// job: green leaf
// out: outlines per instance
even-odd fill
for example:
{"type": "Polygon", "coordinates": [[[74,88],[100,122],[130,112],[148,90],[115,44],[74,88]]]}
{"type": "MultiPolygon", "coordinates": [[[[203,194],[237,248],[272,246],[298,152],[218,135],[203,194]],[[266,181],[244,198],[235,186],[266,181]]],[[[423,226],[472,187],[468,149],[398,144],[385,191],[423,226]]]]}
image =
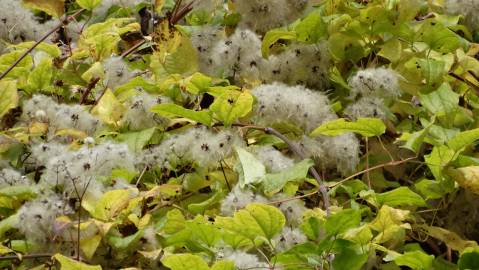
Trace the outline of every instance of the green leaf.
{"type": "Polygon", "coordinates": [[[326,232],[330,235],[336,235],[344,232],[349,229],[359,226],[361,219],[361,211],[354,209],[348,209],[332,214],[326,221],[325,226],[326,232]]]}
{"type": "Polygon", "coordinates": [[[17,224],[19,221],[19,214],[15,214],[5,218],[4,217],[1,221],[0,219],[0,239],[3,239],[5,233],[14,228],[16,228],[17,224]]]}
{"type": "Polygon", "coordinates": [[[334,242],[333,252],[334,250],[335,256],[332,265],[335,270],[358,270],[362,269],[362,266],[367,262],[368,258],[368,254],[363,252],[361,248],[355,244],[351,242],[341,239],[339,239],[334,242]]]}
{"type": "Polygon", "coordinates": [[[381,49],[378,53],[378,55],[383,57],[387,59],[393,63],[399,61],[402,55],[402,45],[400,41],[396,38],[395,38],[388,41],[380,47],[381,49]]]}
{"type": "Polygon", "coordinates": [[[261,244],[264,240],[269,241],[282,231],[286,219],[280,210],[273,206],[257,203],[253,203],[246,206],[246,208],[235,212],[234,217],[217,217],[216,221],[216,225],[225,230],[233,234],[241,236],[248,239],[253,243],[257,245],[261,244]]]}
{"type": "Polygon", "coordinates": [[[215,246],[221,239],[221,234],[218,228],[208,221],[206,217],[202,216],[197,216],[196,218],[186,223],[186,228],[190,231],[191,235],[190,240],[205,247],[211,248],[215,246]]]}
{"type": "Polygon", "coordinates": [[[434,256],[432,255],[428,255],[422,251],[413,251],[411,252],[406,252],[398,257],[395,258],[394,261],[398,266],[406,266],[414,270],[420,270],[431,269],[434,258],[434,256]]]}
{"type": "Polygon", "coordinates": [[[465,249],[464,249],[458,261],[458,266],[460,270],[468,270],[479,269],[479,248],[475,247],[470,247],[465,249]]]}
{"type": "Polygon", "coordinates": [[[263,57],[267,58],[269,55],[269,51],[272,45],[274,45],[277,41],[282,40],[292,40],[296,39],[296,33],[292,31],[288,31],[283,29],[275,29],[268,31],[265,35],[262,42],[261,49],[261,50],[263,57]]]}
{"type": "Polygon", "coordinates": [[[241,188],[245,187],[244,186],[261,182],[266,174],[266,168],[255,156],[244,149],[239,147],[235,147],[240,163],[237,167],[237,171],[238,171],[240,175],[239,179],[241,188]]]}
{"type": "Polygon", "coordinates": [[[178,47],[177,46],[176,51],[168,55],[165,60],[164,65],[165,70],[170,74],[191,74],[198,71],[198,54],[196,48],[194,48],[189,38],[183,36],[178,47]]]}
{"type": "Polygon", "coordinates": [[[468,167],[464,167],[455,169],[451,168],[447,169],[447,171],[448,175],[462,187],[467,190],[479,195],[479,166],[470,166],[468,167]]]}
{"type": "Polygon", "coordinates": [[[52,70],[53,63],[51,58],[45,57],[38,64],[29,75],[27,81],[29,92],[31,93],[39,91],[49,91],[53,88],[51,82],[53,75],[53,68],[52,70]]]}
{"type": "Polygon", "coordinates": [[[442,187],[441,182],[433,180],[423,179],[415,184],[415,188],[420,194],[424,196],[426,200],[434,199],[438,199],[441,198],[446,195],[447,191],[442,187]]]}
{"type": "Polygon", "coordinates": [[[440,146],[435,146],[430,154],[424,156],[426,163],[434,176],[436,180],[440,181],[444,180],[442,171],[449,163],[455,159],[455,152],[451,149],[446,146],[442,145],[440,146]]]}
{"type": "Polygon", "coordinates": [[[19,185],[13,185],[15,186],[10,186],[2,188],[0,188],[0,196],[3,196],[15,198],[21,200],[26,200],[34,198],[37,196],[37,189],[35,186],[19,185]]]}
{"type": "Polygon", "coordinates": [[[266,174],[262,183],[264,190],[265,194],[270,195],[274,194],[278,192],[289,182],[294,181],[300,179],[304,179],[307,175],[310,167],[314,166],[314,162],[310,159],[306,159],[278,173],[270,174],[266,174]]]}
{"type": "Polygon", "coordinates": [[[312,131],[311,136],[317,136],[321,135],[334,136],[340,135],[344,133],[351,132],[357,133],[363,136],[368,137],[378,136],[384,133],[386,128],[382,120],[374,118],[360,118],[355,122],[349,122],[342,118],[330,121],[324,124],[312,131]]]}
{"type": "Polygon", "coordinates": [[[17,91],[17,86],[16,81],[3,80],[1,81],[0,82],[0,118],[4,116],[9,110],[14,108],[17,107],[19,99],[17,91]]]}
{"type": "Polygon", "coordinates": [[[454,118],[454,114],[458,107],[459,95],[453,91],[448,83],[443,83],[437,90],[428,94],[421,94],[419,95],[422,105],[430,112],[438,116],[442,116],[452,121],[454,118]]]}
{"type": "Polygon", "coordinates": [[[139,229],[136,233],[123,237],[120,235],[107,234],[106,238],[111,247],[112,247],[117,250],[122,251],[120,250],[125,250],[136,245],[140,241],[143,236],[144,231],[139,229]]]}
{"type": "Polygon", "coordinates": [[[195,111],[183,108],[184,107],[174,104],[159,104],[152,107],[151,111],[165,117],[183,117],[203,124],[211,127],[212,117],[209,111],[202,110],[204,111],[195,111]]]}
{"type": "Polygon", "coordinates": [[[60,270],[102,270],[102,266],[94,266],[88,265],[78,261],[72,259],[57,253],[53,257],[59,262],[60,266],[60,270]]]}
{"type": "Polygon", "coordinates": [[[79,6],[88,10],[91,10],[98,6],[100,3],[101,5],[102,0],[76,0],[76,2],[79,6]]]}
{"type": "Polygon", "coordinates": [[[365,49],[363,48],[363,44],[356,38],[346,34],[342,33],[333,33],[330,37],[328,41],[329,45],[329,49],[333,57],[336,59],[344,61],[351,60],[353,63],[364,57],[367,53],[365,49]]]}
{"type": "Polygon", "coordinates": [[[477,129],[469,130],[465,131],[458,134],[451,139],[447,142],[449,148],[457,152],[462,150],[466,147],[473,144],[476,140],[479,140],[479,128],[475,128],[477,129]]]}
{"type": "Polygon", "coordinates": [[[428,58],[430,59],[417,59],[417,61],[421,69],[421,70],[423,77],[426,81],[429,86],[435,86],[439,85],[440,82],[442,82],[444,76],[447,71],[448,70],[445,70],[446,63],[443,61],[432,59],[428,58]]]}
{"type": "Polygon", "coordinates": [[[318,11],[314,11],[309,14],[297,24],[294,29],[297,34],[297,40],[302,42],[311,43],[318,43],[322,39],[326,37],[328,33],[327,29],[327,25],[322,19],[321,13],[318,11]]]}
{"type": "Polygon", "coordinates": [[[211,270],[235,270],[236,268],[234,262],[230,261],[217,261],[211,268],[211,270]]]}
{"type": "Polygon", "coordinates": [[[200,270],[208,270],[210,269],[205,261],[200,257],[196,255],[190,254],[174,254],[170,255],[163,259],[161,261],[164,265],[172,270],[193,270],[191,269],[200,270]]]}
{"type": "Polygon", "coordinates": [[[226,127],[230,126],[239,118],[243,117],[247,115],[251,112],[253,105],[254,99],[252,95],[248,91],[244,91],[240,93],[228,92],[223,94],[215,98],[215,101],[211,104],[210,109],[214,114],[218,120],[222,121],[226,127]]]}
{"type": "Polygon", "coordinates": [[[422,22],[422,27],[417,33],[421,40],[425,42],[432,49],[439,52],[444,53],[453,52],[457,49],[461,47],[465,48],[469,44],[465,40],[448,28],[441,23],[433,19],[429,19],[422,22]]]}
{"type": "Polygon", "coordinates": [[[146,146],[153,136],[155,132],[156,128],[149,128],[151,129],[146,129],[141,131],[135,132],[123,133],[118,135],[117,139],[122,142],[126,142],[130,149],[131,150],[135,152],[138,152],[142,150],[144,146],[146,146]]]}
{"type": "Polygon", "coordinates": [[[376,200],[382,205],[388,205],[393,207],[400,206],[427,206],[424,200],[421,196],[416,193],[412,191],[407,187],[400,187],[393,190],[379,194],[376,194],[376,200]]]}
{"type": "Polygon", "coordinates": [[[23,3],[27,6],[35,9],[40,10],[48,14],[57,18],[60,18],[64,13],[64,0],[23,0],[23,3]]]}

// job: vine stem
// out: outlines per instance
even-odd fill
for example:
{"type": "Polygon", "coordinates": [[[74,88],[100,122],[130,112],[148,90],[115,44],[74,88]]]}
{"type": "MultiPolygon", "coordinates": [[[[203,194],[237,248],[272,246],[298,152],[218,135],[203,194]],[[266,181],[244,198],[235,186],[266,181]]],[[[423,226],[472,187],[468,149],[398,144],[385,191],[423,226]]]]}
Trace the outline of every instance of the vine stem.
{"type": "Polygon", "coordinates": [[[82,13],[86,9],[81,9],[69,16],[62,19],[59,24],[48,32],[37,41],[33,44],[33,46],[28,49],[5,71],[0,75],[0,80],[2,79],[16,66],[30,53],[42,42],[48,38],[49,36],[57,31],[62,27],[66,25],[77,16],[82,13]]]}

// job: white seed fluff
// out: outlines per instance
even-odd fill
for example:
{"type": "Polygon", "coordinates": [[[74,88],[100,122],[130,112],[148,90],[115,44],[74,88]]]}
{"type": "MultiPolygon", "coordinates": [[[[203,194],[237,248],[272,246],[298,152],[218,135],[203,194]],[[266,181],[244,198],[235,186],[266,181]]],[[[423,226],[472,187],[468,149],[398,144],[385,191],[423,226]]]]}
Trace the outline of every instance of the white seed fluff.
{"type": "Polygon", "coordinates": [[[288,157],[278,150],[271,146],[263,146],[261,147],[253,148],[253,152],[255,155],[263,164],[267,168],[268,172],[275,173],[282,171],[294,165],[294,160],[288,157]]]}
{"type": "Polygon", "coordinates": [[[259,260],[258,256],[244,252],[245,251],[234,250],[236,251],[228,252],[226,253],[223,259],[228,260],[234,262],[237,269],[268,269],[268,264],[259,260]]]}
{"type": "Polygon", "coordinates": [[[5,168],[1,170],[0,171],[0,189],[3,188],[11,186],[29,185],[33,184],[31,180],[25,176],[24,176],[19,172],[13,169],[9,168],[5,168]]]}
{"type": "Polygon", "coordinates": [[[364,96],[355,101],[346,107],[344,111],[344,114],[353,120],[357,120],[359,118],[369,117],[370,118],[375,118],[386,119],[386,111],[387,109],[382,98],[373,96],[364,96]]]}
{"type": "Polygon", "coordinates": [[[162,96],[158,96],[145,93],[141,93],[132,97],[127,101],[125,105],[127,106],[128,110],[124,113],[122,121],[132,130],[140,130],[149,128],[154,127],[159,125],[161,126],[166,125],[169,121],[168,119],[162,117],[157,114],[150,112],[150,110],[154,105],[166,103],[171,103],[171,99],[167,97],[162,96]]]}
{"type": "Polygon", "coordinates": [[[397,97],[401,95],[398,76],[396,72],[390,69],[381,67],[379,68],[371,68],[360,70],[348,80],[348,82],[351,88],[351,97],[355,98],[358,96],[374,96],[386,98],[392,98],[397,97]]]}
{"type": "Polygon", "coordinates": [[[259,125],[266,126],[271,126],[278,123],[287,122],[294,124],[302,128],[308,133],[323,123],[337,118],[336,114],[332,112],[327,96],[322,93],[313,91],[301,86],[290,86],[280,83],[272,83],[259,86],[253,89],[252,93],[257,99],[257,103],[254,109],[254,113],[253,122],[259,125]]]}
{"type": "Polygon", "coordinates": [[[234,212],[243,208],[249,204],[254,202],[263,203],[269,201],[264,197],[260,195],[255,193],[248,189],[242,189],[238,183],[222,202],[221,205],[221,211],[222,215],[229,216],[233,216],[234,212]]]}
{"type": "Polygon", "coordinates": [[[288,226],[284,227],[281,233],[272,240],[276,243],[276,251],[283,252],[287,251],[293,247],[293,246],[307,242],[307,238],[305,234],[302,233],[300,229],[296,228],[292,229],[291,227],[288,226]]]}
{"type": "Polygon", "coordinates": [[[217,43],[225,39],[224,31],[222,28],[213,26],[202,26],[193,28],[191,35],[191,41],[193,45],[196,49],[198,53],[199,68],[202,73],[212,75],[212,76],[221,74],[216,74],[219,68],[213,65],[213,53],[216,53],[214,49],[217,43]]]}
{"type": "Polygon", "coordinates": [[[118,56],[111,56],[103,61],[102,65],[105,71],[105,80],[104,78],[105,83],[110,89],[114,90],[116,87],[126,83],[130,80],[136,76],[135,72],[129,70],[129,68],[127,64],[122,57],[118,56]]]}
{"type": "Polygon", "coordinates": [[[465,25],[474,31],[479,31],[479,18],[477,15],[479,12],[479,2],[475,0],[445,0],[444,7],[446,13],[456,15],[464,15],[465,25]]]}

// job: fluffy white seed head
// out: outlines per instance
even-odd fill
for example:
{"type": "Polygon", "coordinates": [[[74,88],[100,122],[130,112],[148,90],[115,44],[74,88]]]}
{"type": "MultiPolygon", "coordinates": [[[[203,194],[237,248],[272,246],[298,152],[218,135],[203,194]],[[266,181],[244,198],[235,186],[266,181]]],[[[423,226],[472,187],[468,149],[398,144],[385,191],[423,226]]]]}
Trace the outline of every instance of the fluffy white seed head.
{"type": "Polygon", "coordinates": [[[371,68],[360,70],[354,75],[350,78],[348,82],[351,88],[351,97],[355,98],[358,96],[374,96],[386,98],[392,98],[397,97],[401,95],[399,84],[398,74],[393,70],[382,67],[378,68],[371,68]]]}
{"type": "Polygon", "coordinates": [[[289,122],[303,128],[307,133],[325,122],[337,118],[330,108],[329,101],[326,95],[322,93],[313,91],[301,86],[290,86],[280,83],[274,83],[259,86],[253,89],[252,93],[257,99],[257,103],[254,110],[253,122],[263,126],[269,126],[283,122],[289,122]]]}
{"type": "Polygon", "coordinates": [[[129,70],[129,68],[127,64],[122,57],[118,56],[113,56],[104,60],[102,64],[105,72],[105,78],[104,80],[107,86],[113,90],[118,86],[126,83],[130,80],[135,77],[135,72],[129,70]]]}
{"type": "Polygon", "coordinates": [[[50,97],[43,95],[34,95],[32,98],[26,101],[23,106],[23,113],[21,119],[25,122],[29,122],[33,119],[48,123],[48,137],[53,138],[58,130],[63,129],[77,129],[85,132],[90,135],[102,127],[101,121],[92,115],[83,107],[79,105],[60,104],[56,102],[50,97]]]}
{"type": "Polygon", "coordinates": [[[157,114],[150,112],[150,110],[154,105],[166,103],[171,103],[171,99],[167,97],[148,94],[149,93],[139,93],[141,94],[132,97],[127,101],[125,105],[127,106],[128,110],[124,113],[122,121],[132,130],[140,130],[149,128],[157,126],[164,126],[170,121],[166,118],[162,117],[157,114]]]}
{"type": "Polygon", "coordinates": [[[360,98],[356,101],[347,106],[344,111],[345,115],[354,120],[364,117],[371,118],[375,118],[386,119],[386,111],[387,109],[382,98],[373,96],[365,96],[360,98]]]}
{"type": "Polygon", "coordinates": [[[244,30],[238,29],[233,35],[228,38],[217,43],[213,49],[212,60],[213,62],[212,69],[221,72],[224,77],[233,78],[239,82],[238,78],[249,81],[259,80],[259,71],[264,61],[261,54],[261,39],[253,32],[249,30],[244,30]]]}
{"type": "Polygon", "coordinates": [[[286,195],[287,194],[279,193],[274,196],[271,199],[273,202],[286,200],[286,201],[277,204],[277,206],[283,213],[286,218],[287,225],[295,227],[299,226],[303,221],[303,217],[304,213],[307,209],[304,204],[304,201],[300,200],[287,200],[291,198],[286,195]]]}
{"type": "Polygon", "coordinates": [[[13,169],[9,168],[5,168],[5,169],[0,170],[0,189],[3,188],[11,186],[29,185],[33,184],[31,180],[25,176],[24,176],[19,172],[13,169]]]}
{"type": "Polygon", "coordinates": [[[213,55],[217,53],[214,49],[217,44],[218,43],[225,40],[225,36],[224,31],[222,28],[214,26],[203,26],[199,27],[195,27],[191,34],[191,41],[193,45],[196,49],[198,53],[199,70],[203,73],[208,74],[213,76],[218,75],[218,68],[214,63],[213,55]]]}
{"type": "Polygon", "coordinates": [[[252,191],[246,188],[242,189],[238,183],[222,202],[221,205],[221,211],[222,215],[229,216],[233,216],[234,212],[243,208],[247,205],[254,202],[263,203],[268,201],[266,198],[258,194],[253,193],[252,191]]]}
{"type": "Polygon", "coordinates": [[[261,76],[264,82],[268,83],[277,81],[285,83],[289,85],[303,85],[307,87],[324,90],[329,85],[328,72],[330,65],[330,57],[326,41],[321,43],[309,45],[305,44],[295,44],[289,47],[283,52],[277,55],[273,55],[269,57],[267,62],[261,72],[261,76]]]}
{"type": "Polygon", "coordinates": [[[247,253],[243,251],[236,250],[234,251],[225,252],[225,256],[223,258],[224,260],[233,261],[237,269],[268,269],[269,265],[267,263],[260,261],[258,256],[256,255],[247,253]]]}
{"type": "Polygon", "coordinates": [[[262,34],[271,29],[283,26],[295,20],[303,13],[307,6],[307,1],[303,0],[298,1],[290,0],[234,0],[236,10],[241,16],[240,27],[251,29],[258,33],[262,34]]]}
{"type": "Polygon", "coordinates": [[[292,229],[291,227],[288,226],[284,227],[281,233],[272,240],[276,243],[275,249],[276,247],[276,251],[283,252],[285,252],[292,248],[293,246],[307,242],[307,238],[305,234],[302,233],[300,229],[296,228],[292,229]]]}
{"type": "Polygon", "coordinates": [[[445,0],[444,7],[446,13],[456,15],[464,15],[465,25],[474,31],[479,31],[479,18],[477,15],[479,12],[479,2],[475,0],[445,0]]]}
{"type": "Polygon", "coordinates": [[[50,20],[42,23],[37,20],[32,12],[22,5],[22,1],[12,0],[0,0],[0,39],[13,44],[19,43],[25,41],[35,41],[42,37],[46,33],[58,24],[58,20],[50,20]]]}
{"type": "Polygon", "coordinates": [[[341,135],[333,137],[324,136],[319,138],[319,139],[323,145],[323,148],[325,152],[325,158],[321,160],[324,163],[320,164],[328,168],[337,168],[337,171],[344,175],[348,175],[354,172],[359,162],[360,145],[359,141],[353,133],[346,133],[341,135]]]}
{"type": "Polygon", "coordinates": [[[253,149],[255,156],[264,164],[268,171],[268,172],[275,173],[282,171],[294,165],[294,160],[288,157],[281,152],[277,150],[271,146],[262,146],[253,149]]]}
{"type": "Polygon", "coordinates": [[[167,169],[174,170],[182,165],[194,163],[201,167],[214,168],[219,167],[219,161],[232,155],[234,146],[242,146],[243,142],[237,135],[229,131],[214,132],[204,127],[194,127],[173,135],[163,141],[158,145],[144,151],[143,155],[139,157],[139,163],[146,164],[153,166],[159,166],[167,169]]]}
{"type": "Polygon", "coordinates": [[[42,197],[26,203],[18,210],[19,220],[17,227],[20,232],[24,234],[27,240],[39,243],[51,242],[55,236],[54,231],[54,222],[57,217],[71,212],[71,210],[62,198],[54,195],[51,195],[47,197],[42,197]]]}

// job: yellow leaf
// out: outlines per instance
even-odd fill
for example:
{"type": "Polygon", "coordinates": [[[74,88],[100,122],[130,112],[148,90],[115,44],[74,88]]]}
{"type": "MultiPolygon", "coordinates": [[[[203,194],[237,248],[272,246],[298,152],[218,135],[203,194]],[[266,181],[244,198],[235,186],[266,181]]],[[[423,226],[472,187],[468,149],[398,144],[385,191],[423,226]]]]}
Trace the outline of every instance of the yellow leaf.
{"type": "Polygon", "coordinates": [[[95,205],[94,208],[90,213],[94,218],[106,221],[110,220],[123,209],[128,206],[130,197],[133,190],[122,189],[124,190],[113,190],[105,193],[95,205]]]}
{"type": "Polygon", "coordinates": [[[18,104],[18,99],[19,99],[17,91],[17,86],[16,81],[12,81],[8,80],[10,81],[0,81],[0,118],[4,116],[9,110],[15,108],[18,104]]]}
{"type": "Polygon", "coordinates": [[[40,10],[48,14],[57,18],[60,18],[64,13],[64,0],[23,0],[23,3],[27,6],[31,8],[40,10]]]}
{"type": "Polygon", "coordinates": [[[69,136],[78,139],[83,139],[87,137],[88,135],[83,131],[75,129],[71,129],[69,128],[67,129],[62,129],[58,130],[55,134],[55,136],[69,136]]]}
{"type": "Polygon", "coordinates": [[[155,0],[155,10],[159,13],[160,13],[165,3],[165,0],[155,0]]]}
{"type": "Polygon", "coordinates": [[[85,238],[81,239],[80,243],[80,247],[87,259],[91,259],[94,254],[100,243],[102,238],[101,235],[96,234],[96,235],[93,236],[89,238],[85,238]]]}
{"type": "Polygon", "coordinates": [[[470,166],[468,167],[464,167],[456,169],[451,169],[453,168],[448,169],[447,172],[452,178],[455,181],[463,188],[472,192],[479,195],[479,166],[470,166]]]}
{"type": "Polygon", "coordinates": [[[92,113],[100,118],[104,122],[108,124],[114,125],[118,125],[118,121],[120,120],[125,110],[124,106],[118,101],[116,97],[110,89],[107,89],[102,97],[99,101],[97,105],[93,108],[92,113]]]}
{"type": "Polygon", "coordinates": [[[60,270],[102,270],[102,266],[93,266],[82,263],[69,258],[64,256],[60,254],[55,254],[53,257],[59,262],[61,266],[60,270]]]}
{"type": "Polygon", "coordinates": [[[424,231],[428,235],[444,242],[447,246],[454,250],[461,252],[465,249],[469,247],[476,247],[478,246],[477,242],[463,239],[460,236],[453,232],[440,227],[430,226],[420,226],[424,231]]]}
{"type": "Polygon", "coordinates": [[[29,134],[34,135],[42,135],[47,133],[48,129],[48,124],[39,122],[33,122],[29,128],[29,134]]]}
{"type": "Polygon", "coordinates": [[[14,252],[14,251],[9,248],[2,245],[0,245],[0,255],[2,255],[14,252]]]}
{"type": "Polygon", "coordinates": [[[157,260],[159,257],[162,251],[162,249],[156,249],[158,250],[148,251],[138,251],[143,257],[149,260],[157,260]]]}

